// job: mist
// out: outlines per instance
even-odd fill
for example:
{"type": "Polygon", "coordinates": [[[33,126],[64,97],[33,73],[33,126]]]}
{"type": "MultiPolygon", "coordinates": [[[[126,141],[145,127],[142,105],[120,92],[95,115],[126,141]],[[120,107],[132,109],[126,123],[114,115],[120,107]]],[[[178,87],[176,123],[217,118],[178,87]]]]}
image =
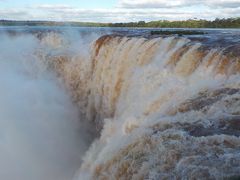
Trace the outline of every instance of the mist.
{"type": "MultiPolygon", "coordinates": [[[[54,44],[45,43],[41,44],[35,36],[31,35],[10,36],[2,33],[0,36],[0,127],[0,178],[6,180],[11,180],[15,179],[22,180],[62,180],[71,179],[80,166],[82,157],[89,145],[88,135],[85,129],[81,123],[81,119],[78,108],[72,103],[70,95],[64,88],[54,73],[48,71],[40,62],[35,54],[36,50],[42,49],[55,50],[63,47],[55,47],[54,44]]],[[[74,44],[75,48],[78,45],[74,44]]]]}
{"type": "MultiPolygon", "coordinates": [[[[200,176],[204,179],[224,179],[239,176],[240,168],[239,151],[240,145],[239,116],[240,80],[239,75],[240,69],[238,47],[237,43],[229,49],[228,40],[219,47],[218,41],[214,42],[197,41],[187,37],[162,37],[124,36],[116,34],[100,36],[111,32],[100,31],[96,34],[94,29],[54,28],[46,29],[39,27],[29,29],[0,33],[0,179],[9,180],[52,180],[91,179],[158,179],[162,177],[169,179],[193,179],[200,176]]],[[[230,38],[234,35],[223,35],[230,38]]]]}

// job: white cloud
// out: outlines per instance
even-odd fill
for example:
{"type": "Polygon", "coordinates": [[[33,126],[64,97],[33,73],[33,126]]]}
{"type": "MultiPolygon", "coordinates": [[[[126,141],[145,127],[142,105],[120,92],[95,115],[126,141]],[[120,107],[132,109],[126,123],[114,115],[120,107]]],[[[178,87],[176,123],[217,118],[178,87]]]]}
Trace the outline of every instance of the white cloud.
{"type": "Polygon", "coordinates": [[[51,19],[62,21],[60,20],[67,21],[84,21],[107,22],[124,22],[144,20],[148,21],[152,20],[167,19],[175,19],[175,15],[179,18],[186,18],[184,17],[190,18],[193,14],[193,12],[180,11],[176,11],[172,9],[158,11],[160,10],[153,9],[146,11],[147,10],[135,9],[132,10],[128,9],[117,8],[109,9],[86,9],[72,8],[74,7],[68,8],[62,8],[59,6],[41,6],[41,8],[40,9],[38,5],[37,9],[42,11],[45,13],[40,13],[41,15],[41,19],[49,19],[49,17],[51,17],[51,19]]]}
{"type": "Polygon", "coordinates": [[[214,8],[218,7],[227,8],[231,7],[232,8],[236,8],[240,7],[240,1],[238,0],[176,0],[172,1],[168,0],[119,0],[118,3],[118,7],[125,8],[136,9],[141,8],[166,8],[173,7],[171,8],[178,7],[185,7],[202,5],[214,8]]]}
{"type": "Polygon", "coordinates": [[[120,0],[118,3],[118,7],[123,8],[127,8],[131,9],[131,8],[135,9],[140,8],[161,8],[172,7],[176,7],[183,6],[185,4],[184,0],[177,0],[173,1],[165,0],[120,0]]]}
{"type": "Polygon", "coordinates": [[[19,17],[23,19],[27,19],[28,18],[30,14],[25,10],[17,9],[0,9],[0,15],[1,19],[17,19],[19,17]]]}
{"type": "Polygon", "coordinates": [[[164,19],[169,20],[184,20],[192,18],[205,19],[225,18],[232,17],[240,17],[240,0],[213,0],[209,1],[205,0],[177,0],[173,1],[165,0],[119,0],[118,4],[114,8],[110,9],[105,8],[99,9],[84,9],[71,6],[67,4],[48,4],[32,5],[24,8],[18,9],[0,9],[0,17],[4,19],[31,20],[47,20],[68,21],[103,22],[125,22],[136,21],[145,20],[143,21],[162,20],[164,19]]]}
{"type": "Polygon", "coordinates": [[[50,4],[43,4],[39,5],[36,5],[32,7],[34,8],[47,10],[50,9],[48,10],[57,9],[72,9],[72,7],[68,5],[64,4],[54,4],[56,5],[50,4]]]}

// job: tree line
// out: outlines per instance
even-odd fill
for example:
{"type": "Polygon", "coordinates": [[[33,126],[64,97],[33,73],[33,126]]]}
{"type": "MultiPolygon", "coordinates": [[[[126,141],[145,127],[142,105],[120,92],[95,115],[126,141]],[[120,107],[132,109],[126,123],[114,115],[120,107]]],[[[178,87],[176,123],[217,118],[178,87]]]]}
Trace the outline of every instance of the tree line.
{"type": "Polygon", "coordinates": [[[163,20],[146,22],[144,21],[135,22],[125,23],[110,23],[109,26],[112,27],[147,27],[152,28],[150,27],[157,28],[240,28],[240,17],[238,18],[234,18],[220,19],[218,18],[212,21],[205,20],[201,20],[191,19],[183,21],[171,21],[163,20]]]}
{"type": "Polygon", "coordinates": [[[18,21],[4,20],[0,20],[0,26],[53,26],[69,26],[90,27],[137,27],[158,28],[240,28],[240,17],[236,17],[238,18],[226,18],[220,19],[218,18],[212,21],[200,19],[200,20],[195,19],[191,19],[183,21],[173,21],[163,20],[146,22],[144,21],[135,22],[121,23],[105,23],[83,22],[66,22],[44,21],[18,21]]]}

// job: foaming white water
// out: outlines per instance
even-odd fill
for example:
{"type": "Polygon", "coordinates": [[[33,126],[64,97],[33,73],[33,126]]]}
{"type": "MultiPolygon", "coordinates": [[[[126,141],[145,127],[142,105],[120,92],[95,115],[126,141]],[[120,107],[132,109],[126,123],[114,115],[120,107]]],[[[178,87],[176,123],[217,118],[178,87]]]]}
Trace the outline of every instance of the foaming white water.
{"type": "MultiPolygon", "coordinates": [[[[31,46],[34,50],[33,56],[37,63],[27,62],[27,67],[37,67],[32,71],[23,71],[28,78],[33,76],[36,80],[40,79],[49,82],[49,86],[45,85],[36,88],[48,87],[48,91],[53,86],[57,88],[56,83],[60,79],[71,95],[71,99],[77,106],[81,117],[81,133],[78,137],[79,143],[85,143],[89,145],[93,138],[97,137],[84,157],[80,168],[77,172],[75,179],[191,179],[223,179],[238,176],[240,171],[240,137],[239,119],[240,113],[240,80],[239,75],[240,67],[239,58],[227,53],[224,49],[206,47],[200,43],[193,42],[189,39],[172,37],[148,39],[139,37],[135,38],[115,36],[103,36],[93,43],[90,51],[89,40],[80,40],[88,43],[77,43],[74,39],[78,35],[71,35],[50,33],[40,38],[36,46],[31,46]],[[48,73],[54,71],[54,75],[48,73]]],[[[56,97],[67,98],[67,102],[63,103],[70,115],[74,114],[72,106],[64,91],[57,89],[64,94],[56,97]]],[[[50,114],[55,111],[50,107],[59,107],[58,103],[46,104],[50,114]]],[[[52,100],[50,99],[59,93],[50,94],[51,96],[36,95],[42,99],[52,100]]],[[[58,112],[65,123],[68,117],[63,115],[64,111],[58,112]]],[[[59,136],[68,137],[73,140],[69,133],[63,134],[59,132],[59,136]]],[[[73,147],[81,157],[82,148],[78,149],[73,147]]],[[[10,74],[14,74],[14,67],[11,63],[10,74]]],[[[62,158],[58,157],[51,162],[56,162],[62,158]]],[[[61,127],[61,123],[56,122],[56,127],[61,127]]],[[[24,67],[19,73],[28,68],[24,67]]],[[[53,165],[54,169],[60,166],[53,165]]],[[[20,138],[25,141],[27,137],[20,138]]],[[[25,48],[22,52],[28,52],[25,48]]],[[[91,40],[97,38],[93,36],[91,40]]],[[[52,157],[51,152],[48,157],[52,157]]],[[[44,162],[48,165],[52,163],[44,162]]],[[[61,99],[56,102],[62,102],[61,99]]]]}
{"type": "Polygon", "coordinates": [[[12,37],[1,35],[0,50],[0,179],[9,180],[67,180],[71,179],[81,163],[81,157],[86,150],[89,144],[89,136],[85,127],[81,122],[79,110],[73,104],[70,97],[53,73],[48,72],[41,63],[35,52],[39,50],[49,53],[51,49],[61,48],[59,41],[39,43],[40,41],[32,35],[24,35],[12,37]]]}
{"type": "Polygon", "coordinates": [[[195,43],[185,38],[177,38],[171,37],[150,39],[113,36],[103,36],[94,43],[90,57],[74,56],[65,55],[60,53],[56,56],[48,56],[49,67],[52,67],[63,80],[67,88],[71,91],[74,101],[78,103],[89,122],[93,122],[101,131],[101,137],[95,141],[87,152],[76,179],[159,179],[163,178],[172,179],[184,178],[188,179],[197,178],[207,178],[218,179],[237,176],[240,172],[239,155],[240,142],[239,117],[240,110],[239,102],[240,82],[239,73],[240,67],[239,58],[224,53],[224,49],[206,48],[200,43],[195,43]]]}
{"type": "Polygon", "coordinates": [[[80,172],[79,179],[151,179],[168,178],[172,179],[179,178],[212,178],[216,179],[240,175],[239,163],[233,164],[233,159],[240,163],[239,149],[240,145],[239,128],[233,128],[234,124],[239,124],[239,90],[240,86],[239,69],[239,57],[229,57],[223,54],[221,49],[204,49],[200,43],[192,43],[189,39],[172,37],[152,39],[106,36],[99,39],[93,48],[92,69],[92,78],[89,86],[90,92],[87,111],[90,116],[103,127],[100,139],[93,144],[86,156],[80,172]]]}

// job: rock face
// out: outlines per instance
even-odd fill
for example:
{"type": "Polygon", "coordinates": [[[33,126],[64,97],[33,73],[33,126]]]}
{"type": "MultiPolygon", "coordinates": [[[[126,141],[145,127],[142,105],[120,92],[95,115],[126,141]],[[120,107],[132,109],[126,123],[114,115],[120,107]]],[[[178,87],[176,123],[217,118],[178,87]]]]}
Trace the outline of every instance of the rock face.
{"type": "Polygon", "coordinates": [[[82,179],[222,179],[240,176],[240,56],[235,56],[226,48],[215,48],[205,47],[203,43],[193,41],[186,38],[171,37],[146,39],[139,37],[103,36],[93,44],[89,57],[73,57],[69,55],[57,55],[48,57],[48,66],[56,71],[72,94],[73,100],[77,102],[87,120],[99,128],[99,136],[87,152],[77,178],[82,179]]]}

